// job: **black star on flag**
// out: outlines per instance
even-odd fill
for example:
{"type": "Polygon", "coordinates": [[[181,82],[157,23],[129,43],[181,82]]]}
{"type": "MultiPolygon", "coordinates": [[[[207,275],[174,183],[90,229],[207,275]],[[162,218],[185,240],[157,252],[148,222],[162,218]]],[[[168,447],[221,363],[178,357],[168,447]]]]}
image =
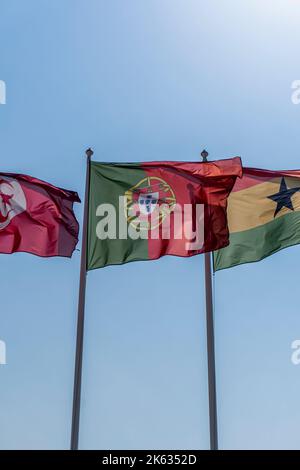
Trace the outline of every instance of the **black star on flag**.
{"type": "Polygon", "coordinates": [[[276,216],[283,207],[285,207],[293,211],[294,209],[291,198],[296,192],[300,191],[300,187],[296,187],[289,189],[287,187],[284,177],[281,180],[279,192],[267,197],[277,203],[277,206],[275,210],[274,217],[275,218],[276,216]]]}

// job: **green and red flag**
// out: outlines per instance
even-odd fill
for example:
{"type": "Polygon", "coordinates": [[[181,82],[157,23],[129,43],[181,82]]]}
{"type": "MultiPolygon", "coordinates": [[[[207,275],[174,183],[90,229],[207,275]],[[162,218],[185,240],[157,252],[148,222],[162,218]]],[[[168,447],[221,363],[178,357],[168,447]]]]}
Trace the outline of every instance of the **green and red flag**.
{"type": "Polygon", "coordinates": [[[8,173],[0,173],[0,253],[26,252],[44,257],[59,256],[71,257],[77,243],[79,226],[73,211],[73,202],[80,202],[77,193],[56,187],[48,183],[27,175],[8,173]]]}
{"type": "Polygon", "coordinates": [[[204,163],[192,162],[157,162],[135,163],[102,163],[92,162],[90,166],[88,233],[87,260],[87,269],[91,270],[109,265],[115,265],[140,260],[153,260],[166,255],[172,255],[185,257],[208,251],[216,250],[227,245],[229,241],[226,212],[227,198],[237,178],[241,176],[242,170],[240,158],[235,158],[204,163]],[[199,234],[200,243],[195,242],[199,234]],[[202,239],[199,233],[202,229],[202,239]]]}
{"type": "Polygon", "coordinates": [[[214,267],[215,271],[246,263],[258,261],[284,248],[300,243],[300,170],[282,171],[274,171],[252,168],[243,168],[243,178],[237,180],[228,200],[228,222],[230,234],[230,245],[214,253],[214,267]]]}

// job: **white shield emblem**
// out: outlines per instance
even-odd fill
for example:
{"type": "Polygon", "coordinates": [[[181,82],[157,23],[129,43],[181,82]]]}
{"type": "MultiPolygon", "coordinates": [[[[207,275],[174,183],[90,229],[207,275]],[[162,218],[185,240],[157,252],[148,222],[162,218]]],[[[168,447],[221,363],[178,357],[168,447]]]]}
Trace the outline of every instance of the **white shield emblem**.
{"type": "Polygon", "coordinates": [[[26,199],[22,188],[18,181],[10,177],[0,176],[0,230],[4,229],[10,222],[15,216],[21,213],[26,210],[26,199]]]}
{"type": "Polygon", "coordinates": [[[159,198],[159,194],[158,192],[155,192],[151,193],[139,194],[138,200],[139,208],[142,214],[147,215],[151,214],[153,212],[155,208],[158,203],[159,198]]]}

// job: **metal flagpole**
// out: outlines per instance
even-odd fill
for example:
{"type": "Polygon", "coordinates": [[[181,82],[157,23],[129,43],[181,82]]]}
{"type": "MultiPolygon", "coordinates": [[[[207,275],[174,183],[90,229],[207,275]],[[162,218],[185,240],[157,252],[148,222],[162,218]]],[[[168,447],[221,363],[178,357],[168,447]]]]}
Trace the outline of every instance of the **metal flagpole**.
{"type": "Polygon", "coordinates": [[[73,400],[72,423],[71,434],[71,450],[78,450],[79,429],[80,411],[81,388],[82,374],[83,343],[84,333],[85,298],[86,287],[87,261],[87,243],[88,221],[88,207],[90,178],[90,163],[93,152],[89,147],[86,151],[87,160],[86,163],[86,178],[85,191],[84,212],[82,234],[81,262],[80,275],[79,297],[78,304],[77,329],[76,347],[75,366],[74,377],[73,400]]]}
{"type": "MultiPolygon", "coordinates": [[[[207,345],[207,356],[208,378],[209,413],[210,448],[212,450],[218,450],[218,434],[217,411],[216,381],[215,360],[215,352],[214,329],[213,306],[212,274],[211,263],[211,253],[205,253],[205,284],[206,306],[206,323],[207,345]]],[[[201,153],[204,162],[207,161],[208,152],[204,149],[201,153]]]]}
{"type": "Polygon", "coordinates": [[[205,253],[205,279],[206,301],[206,318],[207,342],[208,382],[209,404],[210,441],[210,446],[211,450],[218,450],[218,438],[217,415],[216,379],[215,364],[214,326],[213,311],[212,284],[211,255],[210,253],[205,253]]]}

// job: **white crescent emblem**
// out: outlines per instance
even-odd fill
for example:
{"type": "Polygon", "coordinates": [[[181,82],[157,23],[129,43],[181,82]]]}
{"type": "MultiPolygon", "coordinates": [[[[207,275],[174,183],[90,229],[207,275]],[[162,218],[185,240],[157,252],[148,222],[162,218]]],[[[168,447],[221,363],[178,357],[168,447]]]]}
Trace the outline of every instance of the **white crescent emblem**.
{"type": "Polygon", "coordinates": [[[6,228],[14,217],[19,214],[26,210],[26,200],[25,195],[21,186],[18,181],[10,177],[0,176],[0,230],[6,228]]]}

